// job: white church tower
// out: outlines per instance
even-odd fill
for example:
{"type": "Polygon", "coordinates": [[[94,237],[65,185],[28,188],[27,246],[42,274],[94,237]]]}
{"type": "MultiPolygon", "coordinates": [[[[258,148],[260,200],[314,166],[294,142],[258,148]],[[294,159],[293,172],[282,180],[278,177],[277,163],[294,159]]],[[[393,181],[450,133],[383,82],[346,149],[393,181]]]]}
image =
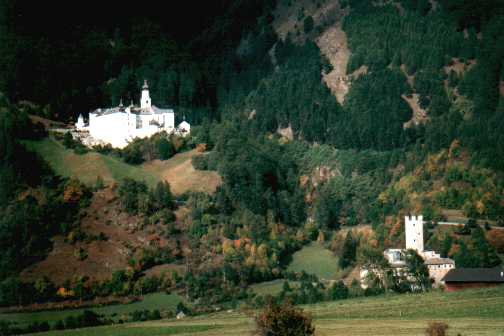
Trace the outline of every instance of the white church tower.
{"type": "Polygon", "coordinates": [[[147,80],[144,80],[144,83],[142,88],[141,97],[141,109],[151,108],[151,102],[147,80]]]}
{"type": "Polygon", "coordinates": [[[423,215],[417,216],[405,216],[405,225],[406,245],[406,249],[415,249],[420,255],[424,251],[423,228],[423,215]]]}

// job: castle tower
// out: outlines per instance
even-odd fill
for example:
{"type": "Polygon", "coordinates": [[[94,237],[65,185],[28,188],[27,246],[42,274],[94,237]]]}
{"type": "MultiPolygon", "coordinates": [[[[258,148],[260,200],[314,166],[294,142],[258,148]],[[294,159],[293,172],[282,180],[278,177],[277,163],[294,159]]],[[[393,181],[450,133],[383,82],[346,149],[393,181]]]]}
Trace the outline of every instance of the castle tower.
{"type": "Polygon", "coordinates": [[[142,88],[141,97],[141,101],[140,106],[142,109],[147,108],[151,108],[151,102],[148,85],[147,84],[147,80],[144,80],[144,83],[142,88]]]}
{"type": "Polygon", "coordinates": [[[423,228],[423,215],[417,216],[405,216],[405,225],[406,245],[406,249],[413,249],[420,253],[424,251],[423,228]]]}

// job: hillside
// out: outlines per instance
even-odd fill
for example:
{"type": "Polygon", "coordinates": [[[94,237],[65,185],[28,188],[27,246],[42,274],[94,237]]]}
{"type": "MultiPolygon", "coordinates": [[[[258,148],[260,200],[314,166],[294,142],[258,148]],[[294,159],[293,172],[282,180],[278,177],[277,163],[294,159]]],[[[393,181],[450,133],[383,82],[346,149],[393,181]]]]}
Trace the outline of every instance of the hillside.
{"type": "MultiPolygon", "coordinates": [[[[253,330],[252,315],[271,301],[287,299],[313,313],[318,335],[421,335],[429,321],[440,319],[450,324],[449,335],[495,335],[504,330],[502,287],[446,294],[431,284],[429,270],[419,255],[407,252],[404,274],[396,274],[384,258],[384,249],[404,247],[404,215],[423,215],[425,247],[454,260],[457,268],[501,268],[504,261],[504,149],[504,3],[499,0],[396,0],[392,1],[344,0],[221,0],[212,5],[188,1],[184,12],[169,12],[170,21],[147,2],[143,11],[131,17],[89,2],[89,11],[99,13],[82,21],[72,8],[64,8],[60,18],[48,3],[33,17],[34,9],[22,0],[7,0],[0,7],[0,307],[13,311],[44,309],[36,315],[10,315],[25,326],[13,333],[47,331],[48,326],[38,324],[45,315],[53,323],[74,311],[52,312],[47,308],[146,298],[141,313],[142,301],[99,310],[116,322],[166,318],[155,322],[117,324],[88,330],[60,330],[60,334],[171,334],[232,335],[253,330]],[[152,103],[175,110],[175,123],[186,120],[192,125],[188,136],[158,132],[149,138],[135,139],[121,150],[106,145],[88,148],[70,135],[46,129],[67,124],[94,109],[134,101],[144,80],[148,80],[152,103]],[[384,272],[362,289],[359,283],[362,266],[384,272]],[[178,321],[167,319],[182,310],[199,315],[178,321]],[[48,22],[41,30],[38,15],[48,22]],[[206,14],[190,15],[197,8],[206,14]]],[[[72,329],[86,325],[70,319],[50,327],[72,329]]],[[[0,314],[0,320],[9,320],[9,314],[0,314]]]]}
{"type": "Polygon", "coordinates": [[[62,144],[51,138],[47,138],[40,141],[32,141],[27,143],[28,147],[41,155],[49,164],[54,171],[62,176],[76,178],[90,186],[94,185],[98,176],[102,178],[106,184],[116,183],[127,177],[145,181],[149,186],[153,186],[160,181],[168,181],[172,187],[172,191],[176,194],[181,194],[188,191],[214,192],[216,188],[221,182],[220,178],[216,172],[195,170],[191,163],[191,158],[196,155],[202,155],[195,150],[180,153],[165,161],[156,160],[137,166],[127,164],[118,158],[94,152],[79,155],[68,149],[64,148],[62,144]]]}
{"type": "MultiPolygon", "coordinates": [[[[145,217],[128,214],[123,209],[118,198],[116,187],[124,178],[142,180],[152,187],[159,181],[169,181],[172,193],[179,195],[188,192],[204,192],[213,193],[221,182],[221,178],[216,172],[195,170],[191,162],[192,157],[203,154],[193,150],[180,153],[165,161],[155,160],[136,166],[127,164],[119,158],[94,152],[75,154],[73,150],[67,149],[59,142],[49,137],[39,141],[26,141],[27,147],[40,155],[60,176],[78,179],[89,186],[94,186],[99,175],[109,187],[94,193],[89,206],[84,209],[79,216],[79,230],[71,232],[68,236],[56,236],[52,238],[52,249],[45,259],[30,266],[22,271],[20,276],[23,281],[33,281],[45,277],[55,284],[61,285],[66,281],[85,276],[90,282],[109,280],[114,272],[129,268],[131,259],[141,260],[146,250],[154,249],[176,250],[176,243],[181,239],[185,241],[183,235],[167,236],[162,227],[155,225],[144,225],[145,217]],[[73,238],[77,235],[95,238],[73,238]]],[[[188,210],[182,207],[176,213],[176,226],[181,226],[188,210]]],[[[183,274],[184,266],[166,264],[161,266],[165,273],[174,268],[183,274]]],[[[161,276],[161,271],[156,268],[147,272],[148,276],[161,276]]]]}
{"type": "Polygon", "coordinates": [[[88,277],[90,281],[102,281],[111,278],[113,272],[128,268],[130,258],[140,259],[144,250],[156,245],[162,248],[175,248],[175,241],[170,238],[164,238],[163,231],[158,227],[140,225],[142,218],[137,216],[131,216],[122,210],[115,192],[109,188],[94,193],[90,206],[84,210],[80,219],[80,234],[95,237],[103,235],[104,239],[94,239],[90,241],[72,241],[71,235],[76,236],[74,231],[66,237],[62,236],[53,237],[53,247],[47,258],[40,262],[32,265],[23,271],[19,276],[25,281],[35,281],[42,277],[46,277],[54,283],[60,285],[66,281],[81,277],[88,277]],[[85,254],[85,258],[78,257],[85,254]]]}

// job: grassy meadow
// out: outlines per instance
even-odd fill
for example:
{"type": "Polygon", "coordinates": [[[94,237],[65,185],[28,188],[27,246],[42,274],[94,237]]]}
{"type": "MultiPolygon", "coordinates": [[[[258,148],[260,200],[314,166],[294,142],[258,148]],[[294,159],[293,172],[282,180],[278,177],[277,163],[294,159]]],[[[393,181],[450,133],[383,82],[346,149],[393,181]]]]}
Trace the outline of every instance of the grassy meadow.
{"type": "MultiPolygon", "coordinates": [[[[444,322],[449,325],[448,336],[504,336],[504,286],[487,289],[479,289],[448,293],[437,291],[423,294],[388,295],[376,297],[350,299],[303,306],[314,318],[317,336],[382,336],[401,335],[416,336],[425,335],[424,331],[429,322],[436,321],[444,322]]],[[[204,336],[231,335],[250,335],[254,328],[253,311],[243,312],[222,312],[177,320],[171,319],[84,329],[79,330],[55,331],[38,334],[42,336],[63,335],[75,336],[80,335],[196,335],[204,336]]]]}
{"type": "Polygon", "coordinates": [[[249,286],[252,292],[257,293],[255,294],[264,296],[268,295],[272,295],[273,296],[279,294],[282,290],[284,282],[287,281],[292,288],[299,287],[299,282],[282,279],[277,279],[273,280],[259,283],[249,286]]]}
{"type": "Polygon", "coordinates": [[[306,273],[315,274],[320,279],[330,280],[333,279],[337,280],[341,278],[341,270],[338,265],[338,257],[334,256],[332,252],[316,242],[313,242],[305,247],[293,254],[293,259],[288,268],[288,271],[297,272],[305,271],[306,273]]]}
{"type": "MultiPolygon", "coordinates": [[[[175,294],[155,293],[151,294],[145,295],[142,301],[134,302],[129,304],[115,305],[111,305],[94,308],[85,308],[92,310],[96,313],[104,315],[117,321],[124,316],[137,310],[153,310],[158,309],[161,311],[174,311],[178,303],[182,301],[181,297],[175,294]]],[[[51,323],[65,318],[68,316],[75,316],[80,314],[86,309],[69,309],[59,311],[55,310],[51,311],[45,311],[29,313],[4,313],[0,314],[0,320],[15,322],[21,325],[25,325],[34,322],[40,322],[47,321],[51,323]]]]}
{"type": "Polygon", "coordinates": [[[112,183],[121,180],[122,178],[129,177],[144,181],[151,186],[155,185],[159,180],[157,176],[146,172],[139,166],[130,165],[125,163],[118,158],[113,157],[94,152],[90,152],[81,155],[75,154],[73,150],[67,149],[59,142],[52,138],[46,138],[39,141],[26,141],[25,143],[29,149],[36,152],[47,161],[51,168],[58,174],[65,177],[70,177],[77,178],[82,182],[88,185],[92,185],[96,182],[97,176],[101,176],[106,183],[112,183]]]}
{"type": "Polygon", "coordinates": [[[75,154],[73,150],[67,149],[59,142],[49,137],[39,141],[25,141],[26,146],[31,150],[36,152],[45,159],[54,171],[61,176],[77,178],[87,185],[91,186],[95,184],[97,177],[101,176],[106,184],[117,182],[127,177],[145,181],[151,187],[155,186],[157,182],[164,180],[169,182],[175,194],[180,194],[188,190],[192,191],[213,192],[221,182],[220,176],[216,172],[195,170],[191,162],[192,157],[199,154],[195,150],[179,153],[165,161],[156,160],[136,166],[128,164],[116,157],[95,152],[90,152],[81,155],[75,154]]]}

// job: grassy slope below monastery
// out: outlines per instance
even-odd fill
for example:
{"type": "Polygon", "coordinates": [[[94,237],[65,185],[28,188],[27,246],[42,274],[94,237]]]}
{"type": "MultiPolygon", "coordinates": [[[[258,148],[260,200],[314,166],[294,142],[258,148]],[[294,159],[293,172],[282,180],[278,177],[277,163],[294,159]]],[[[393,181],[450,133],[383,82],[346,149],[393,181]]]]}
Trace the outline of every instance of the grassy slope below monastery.
{"type": "MultiPolygon", "coordinates": [[[[504,307],[501,303],[504,299],[504,286],[495,288],[463,291],[451,293],[433,292],[425,294],[405,295],[396,295],[354,299],[303,306],[304,309],[313,314],[316,327],[316,335],[423,335],[427,324],[432,321],[442,321],[450,324],[449,335],[482,335],[493,336],[501,335],[504,330],[504,307]]],[[[120,325],[61,332],[51,332],[38,335],[131,335],[151,334],[209,335],[233,335],[250,333],[254,326],[251,314],[234,312],[230,313],[219,313],[189,318],[180,321],[170,320],[120,325]],[[198,332],[193,328],[200,328],[198,332]]]]}
{"type": "Polygon", "coordinates": [[[196,150],[180,153],[165,161],[156,160],[137,166],[127,164],[115,157],[92,152],[81,155],[77,155],[71,150],[64,148],[62,144],[51,138],[47,138],[40,141],[32,141],[26,142],[28,148],[40,154],[49,164],[56,173],[65,177],[72,177],[77,178],[87,185],[92,185],[96,182],[97,176],[101,176],[107,184],[119,181],[127,177],[145,181],[152,188],[158,181],[165,180],[169,182],[175,195],[190,191],[213,192],[221,182],[220,176],[216,172],[195,170],[191,163],[191,158],[195,155],[200,155],[196,150]]]}

